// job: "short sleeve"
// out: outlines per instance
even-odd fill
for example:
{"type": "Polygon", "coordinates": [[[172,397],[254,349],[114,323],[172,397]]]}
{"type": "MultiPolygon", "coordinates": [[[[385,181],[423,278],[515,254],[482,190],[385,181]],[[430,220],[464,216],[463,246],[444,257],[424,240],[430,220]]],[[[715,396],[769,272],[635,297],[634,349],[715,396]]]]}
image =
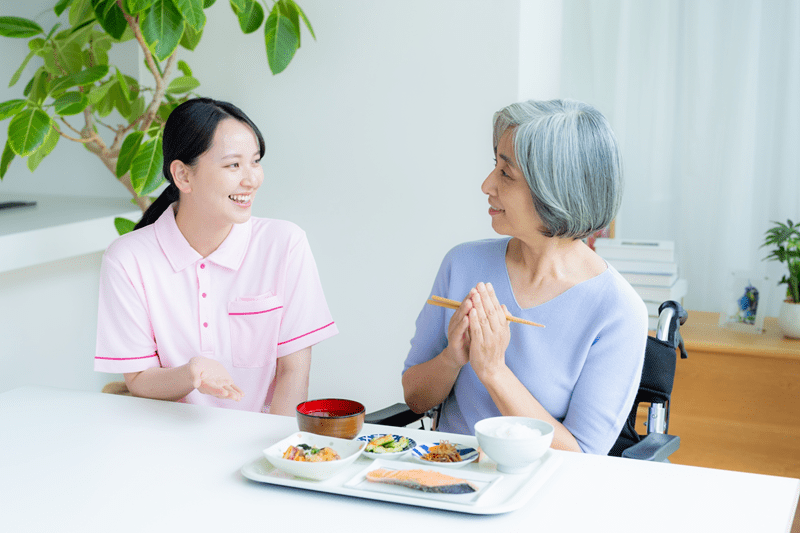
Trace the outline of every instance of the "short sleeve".
{"type": "Polygon", "coordinates": [[[606,455],[615,443],[630,412],[637,393],[642,371],[647,334],[647,311],[639,298],[618,298],[618,305],[614,306],[615,317],[607,322],[590,348],[585,362],[575,386],[563,424],[574,436],[585,453],[606,455]]]}
{"type": "Polygon", "coordinates": [[[325,299],[316,264],[304,232],[299,231],[290,242],[283,299],[284,311],[280,329],[277,356],[281,357],[309,347],[338,333],[325,299]]]}
{"type": "MultiPolygon", "coordinates": [[[[425,304],[417,317],[416,322],[415,334],[411,340],[411,347],[404,364],[403,373],[412,367],[426,362],[432,359],[442,352],[447,347],[447,325],[454,312],[442,307],[425,304]]],[[[435,278],[431,293],[446,297],[450,296],[449,287],[450,267],[449,254],[443,261],[435,278]]]]}
{"type": "Polygon", "coordinates": [[[148,368],[160,366],[153,330],[145,302],[145,297],[142,283],[131,278],[119,264],[111,258],[107,251],[102,260],[100,277],[97,336],[94,369],[101,372],[122,373],[143,371],[148,368]]]}

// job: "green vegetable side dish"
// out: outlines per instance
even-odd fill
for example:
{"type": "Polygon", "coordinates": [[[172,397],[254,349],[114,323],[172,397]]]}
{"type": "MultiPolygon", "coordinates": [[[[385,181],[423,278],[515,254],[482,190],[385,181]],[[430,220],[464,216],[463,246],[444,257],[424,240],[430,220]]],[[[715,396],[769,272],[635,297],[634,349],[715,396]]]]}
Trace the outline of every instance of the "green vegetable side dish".
{"type": "Polygon", "coordinates": [[[382,454],[385,453],[394,453],[404,451],[409,448],[410,443],[408,437],[401,437],[396,441],[393,435],[385,435],[374,439],[369,442],[365,449],[366,452],[382,454]]]}

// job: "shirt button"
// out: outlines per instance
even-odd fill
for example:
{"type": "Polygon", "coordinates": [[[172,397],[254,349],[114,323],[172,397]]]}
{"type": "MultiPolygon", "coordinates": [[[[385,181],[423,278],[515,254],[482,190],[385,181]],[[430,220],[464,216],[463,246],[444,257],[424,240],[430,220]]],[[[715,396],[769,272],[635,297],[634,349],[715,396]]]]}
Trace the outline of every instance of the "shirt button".
{"type": "Polygon", "coordinates": [[[206,268],[205,267],[205,264],[201,264],[200,267],[202,269],[206,268]]]}
{"type": "Polygon", "coordinates": [[[202,297],[205,298],[207,297],[207,294],[206,293],[202,293],[202,297]]]}
{"type": "Polygon", "coordinates": [[[202,324],[204,325],[203,326],[206,328],[208,327],[208,323],[206,322],[202,324]]]}

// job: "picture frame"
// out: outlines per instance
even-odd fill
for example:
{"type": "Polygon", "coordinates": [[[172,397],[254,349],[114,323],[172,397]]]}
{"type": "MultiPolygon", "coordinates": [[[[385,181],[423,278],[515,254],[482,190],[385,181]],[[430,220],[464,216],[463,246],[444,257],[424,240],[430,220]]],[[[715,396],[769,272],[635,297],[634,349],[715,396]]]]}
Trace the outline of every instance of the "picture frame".
{"type": "Polygon", "coordinates": [[[771,287],[771,283],[768,276],[756,274],[751,271],[730,271],[727,276],[726,288],[724,294],[722,308],[720,314],[719,326],[748,333],[763,333],[764,329],[763,325],[771,287]]]}

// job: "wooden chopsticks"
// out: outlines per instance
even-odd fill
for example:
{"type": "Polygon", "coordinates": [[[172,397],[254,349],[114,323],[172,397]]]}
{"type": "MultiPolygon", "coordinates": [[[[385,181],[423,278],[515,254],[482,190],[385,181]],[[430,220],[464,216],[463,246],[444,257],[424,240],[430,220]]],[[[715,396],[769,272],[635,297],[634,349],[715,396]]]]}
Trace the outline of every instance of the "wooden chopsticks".
{"type": "MultiPolygon", "coordinates": [[[[451,309],[456,309],[461,306],[461,302],[433,295],[427,301],[427,303],[433,305],[451,309]]],[[[507,319],[510,321],[522,324],[535,326],[544,328],[544,325],[509,315],[507,315],[507,319]]]]}

